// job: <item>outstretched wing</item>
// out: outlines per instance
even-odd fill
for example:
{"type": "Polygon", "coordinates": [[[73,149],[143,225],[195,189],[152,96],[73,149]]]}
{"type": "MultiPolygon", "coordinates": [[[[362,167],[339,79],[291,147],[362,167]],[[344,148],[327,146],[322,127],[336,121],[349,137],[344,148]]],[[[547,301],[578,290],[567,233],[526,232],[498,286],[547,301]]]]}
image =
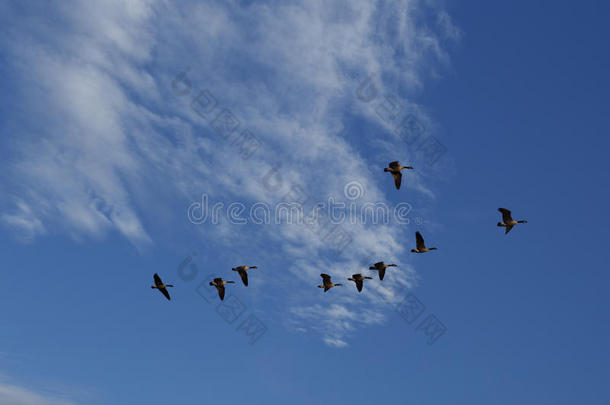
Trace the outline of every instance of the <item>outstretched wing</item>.
{"type": "Polygon", "coordinates": [[[390,162],[389,165],[390,168],[395,169],[399,166],[399,161],[392,161],[394,162],[390,162]]]}
{"type": "Polygon", "coordinates": [[[505,230],[505,234],[509,233],[510,231],[513,227],[513,225],[506,225],[505,230]]]}
{"type": "Polygon", "coordinates": [[[361,292],[363,287],[363,280],[361,279],[355,279],[356,286],[358,291],[361,292]]]}
{"type": "Polygon", "coordinates": [[[416,233],[416,246],[418,250],[420,250],[425,249],[425,245],[424,240],[422,236],[418,230],[416,233]]]}
{"type": "Polygon", "coordinates": [[[331,287],[326,283],[324,283],[324,292],[328,291],[331,287]]]}
{"type": "Polygon", "coordinates": [[[246,271],[244,270],[243,270],[238,271],[238,272],[245,286],[248,286],[248,276],[246,271]]]}
{"type": "Polygon", "coordinates": [[[392,172],[392,175],[394,179],[396,190],[400,189],[402,176],[401,172],[392,172]]]}
{"type": "Polygon", "coordinates": [[[164,288],[158,288],[159,292],[160,290],[162,294],[169,300],[171,300],[170,296],[166,288],[162,287],[164,288]]]}
{"type": "Polygon", "coordinates": [[[321,278],[322,276],[323,284],[327,284],[331,282],[331,276],[330,276],[327,274],[322,273],[323,274],[320,274],[321,278]]]}
{"type": "Polygon", "coordinates": [[[498,208],[498,210],[501,214],[502,212],[502,217],[504,224],[508,225],[509,223],[513,221],[511,213],[511,211],[505,208],[498,208]]]}
{"type": "Polygon", "coordinates": [[[222,285],[217,285],[216,287],[218,291],[219,296],[221,300],[224,300],[225,293],[225,289],[224,285],[220,284],[222,285]]]}
{"type": "Polygon", "coordinates": [[[222,282],[222,278],[214,278],[213,282],[215,283],[213,284],[220,284],[222,282]]]}
{"type": "Polygon", "coordinates": [[[376,268],[379,268],[383,266],[384,262],[378,262],[374,264],[375,269],[376,268]]]}
{"type": "Polygon", "coordinates": [[[157,273],[155,273],[153,277],[154,278],[154,282],[157,287],[163,285],[163,283],[161,279],[157,273]]]}
{"type": "Polygon", "coordinates": [[[385,268],[380,268],[378,271],[380,281],[381,280],[383,280],[385,273],[385,268]]]}

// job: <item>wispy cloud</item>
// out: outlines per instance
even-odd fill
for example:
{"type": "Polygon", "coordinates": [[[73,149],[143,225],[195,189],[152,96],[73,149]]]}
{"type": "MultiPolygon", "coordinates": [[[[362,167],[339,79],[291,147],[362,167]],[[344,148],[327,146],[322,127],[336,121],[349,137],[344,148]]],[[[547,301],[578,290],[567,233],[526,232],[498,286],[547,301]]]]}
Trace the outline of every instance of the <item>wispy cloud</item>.
{"type": "Polygon", "coordinates": [[[29,205],[19,199],[15,199],[15,207],[12,213],[5,213],[0,216],[0,219],[7,225],[13,228],[16,232],[18,237],[25,242],[31,242],[37,235],[45,233],[45,228],[41,221],[33,211],[29,205]]]}
{"type": "MultiPolygon", "coordinates": [[[[41,11],[38,7],[7,8],[3,21],[16,20],[3,42],[16,69],[10,78],[17,83],[14,116],[18,130],[7,142],[17,157],[4,167],[10,174],[1,220],[28,239],[53,231],[97,238],[115,230],[137,246],[147,246],[159,238],[147,224],[165,212],[175,198],[184,203],[184,209],[172,218],[184,218],[188,204],[203,192],[220,199],[278,202],[296,185],[316,199],[343,197],[343,186],[356,179],[367,188],[360,202],[387,201],[379,182],[382,165],[391,160],[412,158],[412,151],[396,139],[371,107],[358,102],[354,94],[360,82],[369,75],[375,78],[380,94],[398,94],[406,100],[406,107],[419,108],[411,97],[421,91],[429,67],[448,61],[440,37],[457,37],[449,17],[417,0],[391,2],[357,1],[348,3],[337,1],[276,2],[244,5],[219,1],[171,3],[159,0],[90,2],[64,2],[41,11]],[[260,139],[264,147],[245,163],[191,106],[194,96],[202,89],[209,89],[240,121],[260,139]],[[273,193],[264,189],[261,180],[273,164],[281,168],[282,187],[273,193]],[[170,82],[187,67],[191,91],[185,95],[173,94],[170,82]],[[353,116],[366,123],[367,131],[359,128],[353,116]],[[48,23],[48,14],[56,17],[57,24],[48,23]]],[[[320,311],[306,291],[318,277],[321,265],[343,269],[336,276],[349,276],[372,251],[380,258],[399,258],[404,254],[403,228],[393,225],[372,228],[362,224],[348,224],[345,229],[354,236],[349,257],[336,258],[323,253],[325,241],[295,225],[270,226],[264,231],[240,228],[241,238],[262,238],[282,244],[284,259],[299,263],[278,282],[286,283],[289,277],[303,280],[303,289],[289,298],[298,327],[314,331],[319,319],[332,319],[332,326],[318,331],[329,345],[340,346],[355,328],[382,322],[385,298],[366,294],[370,311],[356,318],[352,313],[363,305],[346,295],[333,307],[320,311]]],[[[225,224],[200,236],[226,240],[225,249],[236,249],[229,241],[238,232],[225,224]]],[[[404,264],[403,272],[388,274],[388,280],[404,286],[414,281],[414,271],[404,264]]],[[[409,181],[422,196],[434,194],[419,171],[409,181]]],[[[386,286],[385,294],[392,298],[392,290],[386,286]]]]}
{"type": "Polygon", "coordinates": [[[441,32],[442,38],[456,42],[460,41],[463,35],[463,31],[455,24],[451,16],[447,12],[443,11],[439,11],[437,15],[437,24],[439,25],[441,32]]]}
{"type": "Polygon", "coordinates": [[[15,385],[11,385],[0,381],[0,402],[4,405],[72,405],[77,403],[64,398],[60,395],[53,393],[47,393],[37,392],[27,388],[15,385]]]}

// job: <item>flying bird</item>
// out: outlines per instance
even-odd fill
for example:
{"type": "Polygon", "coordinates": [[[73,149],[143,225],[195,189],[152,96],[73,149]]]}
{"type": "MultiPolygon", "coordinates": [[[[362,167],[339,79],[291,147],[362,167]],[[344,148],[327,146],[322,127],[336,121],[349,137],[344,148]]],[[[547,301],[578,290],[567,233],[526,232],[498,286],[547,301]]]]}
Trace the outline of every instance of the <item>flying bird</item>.
{"type": "Polygon", "coordinates": [[[211,282],[208,284],[211,286],[215,286],[218,291],[218,294],[221,300],[224,300],[225,292],[225,284],[232,283],[236,283],[233,281],[225,281],[221,279],[223,278],[216,278],[211,282]]]}
{"type": "Polygon", "coordinates": [[[389,172],[391,173],[393,177],[395,182],[395,186],[397,190],[400,189],[402,176],[401,170],[404,169],[411,169],[412,171],[413,167],[411,166],[404,166],[400,165],[398,161],[394,161],[389,163],[389,167],[388,168],[384,168],[384,172],[389,172]]]}
{"type": "Polygon", "coordinates": [[[155,273],[153,277],[154,279],[155,286],[151,286],[152,289],[157,289],[168,299],[166,300],[171,300],[170,296],[166,288],[169,287],[174,287],[173,285],[169,284],[164,284],[163,282],[157,273],[155,273]]]}
{"type": "Polygon", "coordinates": [[[319,288],[323,288],[325,292],[329,290],[331,288],[337,286],[343,286],[343,284],[337,283],[336,284],[331,282],[331,276],[323,273],[319,275],[322,277],[322,285],[318,285],[317,287],[319,288]]]}
{"type": "Polygon", "coordinates": [[[244,266],[239,266],[231,269],[234,271],[237,271],[239,274],[245,286],[248,286],[248,276],[246,271],[250,269],[255,269],[258,267],[256,266],[252,266],[242,265],[244,266]]]}
{"type": "Polygon", "coordinates": [[[423,238],[419,231],[417,231],[416,234],[416,249],[412,249],[411,252],[418,253],[424,253],[433,250],[437,250],[437,248],[435,247],[427,248],[425,245],[424,239],[423,238]]]}
{"type": "Polygon", "coordinates": [[[353,274],[351,278],[348,278],[348,280],[353,281],[356,283],[357,290],[360,292],[362,291],[363,285],[363,281],[366,279],[372,279],[372,277],[364,276],[358,273],[359,274],[353,274]]]}
{"type": "Polygon", "coordinates": [[[370,269],[368,270],[376,270],[378,271],[379,279],[383,280],[385,273],[386,269],[389,267],[397,267],[397,265],[395,264],[389,264],[387,265],[383,262],[378,262],[368,268],[370,269]]]}
{"type": "Polygon", "coordinates": [[[513,219],[511,215],[511,211],[505,208],[498,208],[498,212],[502,213],[502,222],[497,222],[497,226],[501,227],[505,227],[505,234],[509,233],[510,231],[516,224],[521,223],[527,223],[527,220],[519,220],[517,221],[513,220],[513,219]]]}

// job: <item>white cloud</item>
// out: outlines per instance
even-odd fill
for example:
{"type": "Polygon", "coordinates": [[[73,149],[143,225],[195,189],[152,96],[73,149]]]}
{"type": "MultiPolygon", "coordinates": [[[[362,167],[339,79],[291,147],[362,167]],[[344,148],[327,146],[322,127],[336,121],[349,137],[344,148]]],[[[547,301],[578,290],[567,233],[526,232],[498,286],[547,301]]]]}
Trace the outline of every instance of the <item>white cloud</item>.
{"type": "Polygon", "coordinates": [[[440,11],[437,15],[437,23],[441,30],[441,35],[448,40],[457,41],[461,40],[463,32],[453,21],[451,17],[448,13],[444,11],[440,11]]]}
{"type": "Polygon", "coordinates": [[[76,403],[60,397],[54,394],[47,394],[36,392],[20,386],[5,384],[7,383],[0,382],[0,402],[4,405],[71,405],[76,403]]]}
{"type": "MultiPolygon", "coordinates": [[[[447,57],[436,34],[429,28],[425,18],[427,8],[419,1],[378,2],[367,0],[349,2],[333,1],[277,2],[244,6],[217,1],[182,3],[182,8],[161,0],[90,2],[66,2],[51,11],[58,16],[58,24],[35,24],[47,17],[38,15],[36,7],[26,8],[30,22],[11,29],[10,37],[19,39],[10,45],[11,59],[19,69],[17,103],[23,106],[21,130],[10,143],[19,158],[5,168],[11,173],[13,206],[6,209],[1,219],[29,239],[51,231],[98,238],[113,230],[120,233],[136,246],[149,245],[157,236],[145,225],[168,208],[163,203],[178,195],[185,207],[173,218],[183,218],[187,206],[204,192],[219,199],[229,198],[272,203],[280,200],[296,184],[317,201],[332,195],[342,199],[344,183],[357,180],[366,186],[366,193],[357,203],[387,201],[383,191],[392,180],[381,171],[382,165],[398,156],[405,162],[415,156],[375,111],[376,105],[363,103],[356,98],[356,89],[365,77],[372,75],[380,95],[396,94],[428,124],[428,117],[410,98],[422,89],[426,71],[439,62],[446,63],[447,57]],[[263,146],[249,161],[242,161],[235,147],[214,133],[209,123],[190,108],[194,95],[206,88],[227,108],[262,141],[263,146]],[[271,163],[282,165],[283,188],[275,192],[266,191],[261,182],[271,163]],[[172,79],[189,65],[190,95],[177,96],[171,92],[172,79]],[[360,116],[376,133],[352,130],[346,114],[360,116]]],[[[339,307],[321,313],[306,292],[319,276],[320,263],[339,270],[332,274],[343,279],[362,267],[361,258],[373,251],[378,258],[400,258],[405,248],[403,228],[395,225],[375,226],[348,223],[344,226],[354,237],[348,258],[330,258],[320,254],[327,243],[301,226],[277,225],[265,229],[265,237],[283,244],[284,257],[298,263],[279,282],[298,277],[305,284],[292,300],[296,324],[303,320],[315,325],[321,315],[333,320],[326,330],[317,330],[329,345],[346,345],[345,336],[358,327],[382,322],[386,301],[396,299],[389,284],[412,285],[415,273],[404,263],[401,272],[389,272],[380,294],[363,294],[370,307],[355,318],[353,308],[363,308],[351,295],[336,296],[339,307]]],[[[427,197],[435,195],[421,174],[422,169],[405,177],[408,187],[427,197]]],[[[229,242],[236,231],[225,225],[211,233],[208,227],[202,237],[229,242]]],[[[445,36],[457,35],[448,16],[441,13],[438,18],[445,36]]]]}
{"type": "Polygon", "coordinates": [[[17,200],[15,204],[17,209],[12,213],[5,213],[0,216],[0,219],[6,224],[15,229],[20,239],[26,242],[31,242],[37,234],[41,234],[45,232],[45,228],[41,221],[32,211],[29,205],[21,200],[17,200]]]}
{"type": "Polygon", "coordinates": [[[340,339],[327,337],[324,337],[323,341],[330,346],[340,348],[348,346],[348,344],[344,341],[340,339]]]}

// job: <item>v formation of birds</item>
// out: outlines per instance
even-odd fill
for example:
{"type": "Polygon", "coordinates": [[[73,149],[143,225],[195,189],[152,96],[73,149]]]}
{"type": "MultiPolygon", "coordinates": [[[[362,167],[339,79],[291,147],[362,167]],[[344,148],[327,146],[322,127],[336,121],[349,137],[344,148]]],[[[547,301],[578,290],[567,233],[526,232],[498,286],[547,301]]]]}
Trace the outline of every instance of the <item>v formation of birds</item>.
{"type": "MultiPolygon", "coordinates": [[[[397,160],[389,163],[388,167],[384,168],[384,172],[390,172],[394,180],[395,188],[399,191],[402,181],[402,175],[401,171],[404,169],[413,170],[412,166],[401,166],[397,160]]],[[[505,208],[497,208],[502,215],[502,221],[497,223],[497,227],[505,227],[505,234],[508,234],[515,225],[522,223],[527,223],[527,220],[513,220],[511,211],[505,208]]],[[[224,300],[226,284],[235,284],[235,282],[224,280],[219,276],[209,283],[210,286],[214,286],[217,290],[220,300],[224,300]]],[[[415,234],[416,240],[416,248],[410,251],[414,253],[424,253],[438,249],[435,247],[426,247],[424,239],[418,230],[415,234]]],[[[171,299],[167,288],[175,286],[164,283],[156,272],[153,277],[155,285],[150,288],[157,289],[169,300],[171,299]]],[[[386,270],[390,267],[397,267],[397,264],[386,264],[382,261],[373,264],[368,270],[377,271],[380,282],[384,278],[386,270]]],[[[239,274],[244,286],[248,287],[248,270],[257,268],[257,266],[252,266],[242,265],[231,269],[235,271],[239,274]]],[[[364,276],[359,272],[346,279],[354,282],[358,292],[362,291],[365,280],[371,280],[373,277],[364,276]]],[[[334,287],[344,285],[340,283],[332,283],[330,275],[323,273],[320,275],[322,279],[322,284],[316,287],[323,288],[325,292],[334,287]]]]}

